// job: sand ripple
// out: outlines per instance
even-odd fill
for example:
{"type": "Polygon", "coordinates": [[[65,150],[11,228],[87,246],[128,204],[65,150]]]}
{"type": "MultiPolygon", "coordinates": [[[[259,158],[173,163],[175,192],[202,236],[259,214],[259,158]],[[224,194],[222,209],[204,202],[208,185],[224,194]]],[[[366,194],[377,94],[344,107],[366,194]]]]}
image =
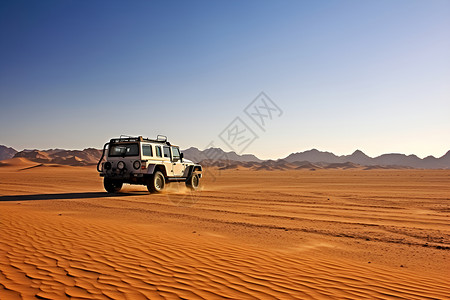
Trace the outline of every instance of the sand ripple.
{"type": "Polygon", "coordinates": [[[67,298],[82,299],[304,299],[331,298],[370,299],[380,298],[423,299],[439,299],[450,298],[450,290],[443,280],[433,279],[405,270],[396,271],[378,266],[359,264],[343,260],[332,260],[325,257],[281,252],[240,244],[228,243],[221,245],[215,240],[193,233],[189,236],[156,231],[153,225],[125,224],[110,220],[98,220],[74,218],[68,215],[45,212],[19,212],[6,206],[1,212],[0,227],[0,299],[63,299],[67,298]]]}

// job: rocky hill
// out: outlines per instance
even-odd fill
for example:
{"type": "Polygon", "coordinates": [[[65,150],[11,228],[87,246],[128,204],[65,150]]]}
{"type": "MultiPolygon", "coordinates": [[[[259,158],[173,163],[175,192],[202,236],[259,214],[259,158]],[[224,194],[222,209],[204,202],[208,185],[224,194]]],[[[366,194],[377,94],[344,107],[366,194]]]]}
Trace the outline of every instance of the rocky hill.
{"type": "Polygon", "coordinates": [[[10,147],[5,147],[7,146],[0,145],[0,160],[4,160],[12,158],[17,152],[16,150],[10,147]]]}

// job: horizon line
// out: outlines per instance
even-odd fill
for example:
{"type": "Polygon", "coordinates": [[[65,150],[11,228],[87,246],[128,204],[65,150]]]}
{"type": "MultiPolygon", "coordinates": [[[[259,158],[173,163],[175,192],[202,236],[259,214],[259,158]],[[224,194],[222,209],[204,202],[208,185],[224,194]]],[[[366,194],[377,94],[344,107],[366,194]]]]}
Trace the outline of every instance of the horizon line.
{"type": "MultiPolygon", "coordinates": [[[[283,157],[275,158],[269,158],[263,159],[252,153],[244,153],[240,154],[232,150],[231,151],[227,151],[219,147],[212,147],[201,150],[200,148],[193,146],[183,149],[183,151],[187,150],[191,148],[194,148],[200,151],[204,151],[208,149],[219,149],[227,153],[234,153],[240,156],[247,155],[251,155],[255,156],[258,160],[275,160],[284,159],[293,154],[297,154],[315,150],[322,153],[330,153],[338,157],[351,155],[358,151],[362,152],[362,153],[370,158],[376,158],[382,156],[382,155],[397,154],[408,156],[415,156],[422,160],[428,157],[440,158],[446,155],[450,150],[445,151],[445,153],[439,156],[435,156],[430,154],[425,156],[421,157],[413,153],[409,154],[398,152],[386,152],[375,156],[371,156],[367,154],[363,150],[357,149],[349,154],[337,154],[331,151],[325,151],[314,148],[299,151],[290,153],[283,157]]],[[[44,149],[33,148],[33,149],[29,148],[25,148],[21,150],[18,150],[12,147],[13,146],[0,145],[5,147],[10,148],[18,152],[27,151],[35,151],[33,150],[42,151],[58,150],[67,151],[82,151],[87,149],[91,149],[102,150],[102,148],[91,147],[87,147],[82,149],[66,148],[59,148],[59,147],[44,149]]]]}

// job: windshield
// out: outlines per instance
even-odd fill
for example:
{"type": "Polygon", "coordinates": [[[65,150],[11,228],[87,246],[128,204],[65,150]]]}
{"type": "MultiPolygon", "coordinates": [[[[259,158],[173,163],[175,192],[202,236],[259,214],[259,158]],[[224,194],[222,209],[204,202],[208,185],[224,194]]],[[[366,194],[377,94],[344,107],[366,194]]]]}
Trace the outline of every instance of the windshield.
{"type": "Polygon", "coordinates": [[[174,160],[175,159],[180,159],[180,155],[179,148],[175,147],[172,147],[172,152],[174,160]]]}
{"type": "Polygon", "coordinates": [[[137,143],[134,143],[130,144],[119,144],[111,145],[109,151],[109,156],[112,157],[117,157],[134,156],[138,156],[139,154],[139,148],[137,143]]]}

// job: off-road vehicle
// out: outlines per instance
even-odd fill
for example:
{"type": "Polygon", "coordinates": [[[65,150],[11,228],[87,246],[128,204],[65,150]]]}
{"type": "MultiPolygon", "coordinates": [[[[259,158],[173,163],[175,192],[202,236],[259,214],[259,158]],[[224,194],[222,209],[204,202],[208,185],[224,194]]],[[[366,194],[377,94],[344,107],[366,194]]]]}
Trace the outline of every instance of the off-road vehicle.
{"type": "Polygon", "coordinates": [[[140,136],[136,137],[122,136],[119,138],[114,138],[104,145],[102,155],[97,165],[97,169],[101,177],[104,177],[104,188],[109,193],[114,193],[119,192],[124,183],[131,184],[146,185],[150,193],[158,193],[163,190],[167,182],[177,181],[185,182],[186,186],[194,190],[198,188],[202,170],[201,166],[190,161],[184,158],[178,146],[172,145],[167,141],[167,137],[158,135],[156,139],[150,139],[140,136]],[[103,161],[105,157],[107,161],[103,161]]]}

